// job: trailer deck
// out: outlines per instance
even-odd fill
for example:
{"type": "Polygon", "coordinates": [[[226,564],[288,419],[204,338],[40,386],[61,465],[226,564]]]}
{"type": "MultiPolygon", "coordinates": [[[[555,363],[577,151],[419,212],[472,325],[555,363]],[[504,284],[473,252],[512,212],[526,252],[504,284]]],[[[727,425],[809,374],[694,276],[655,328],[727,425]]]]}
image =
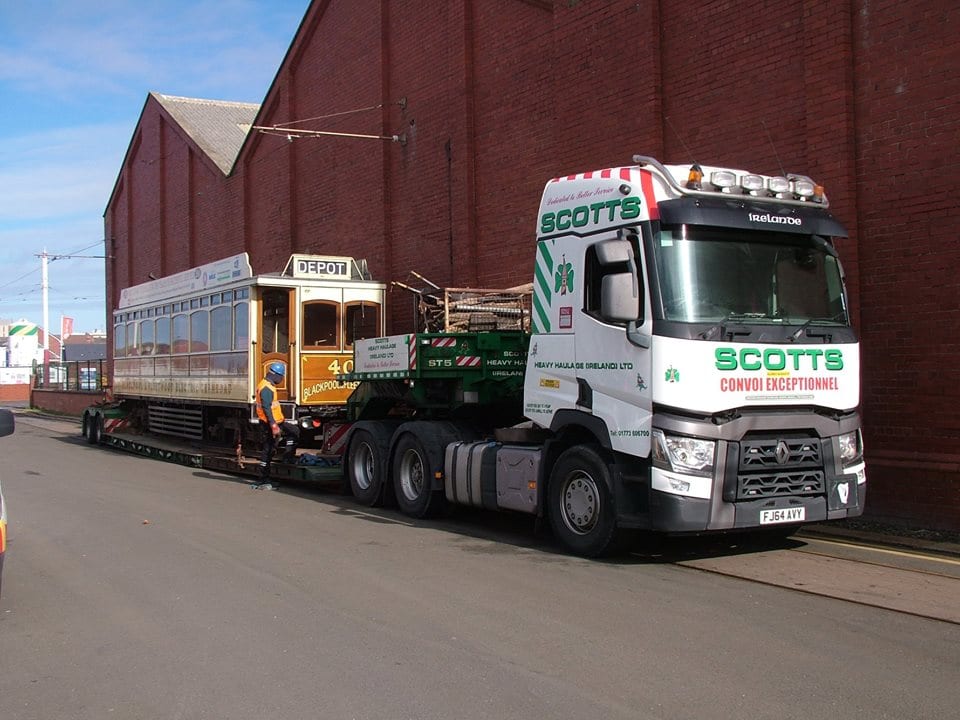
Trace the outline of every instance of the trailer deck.
{"type": "MultiPolygon", "coordinates": [[[[99,437],[100,444],[142,456],[195,468],[201,468],[257,478],[259,472],[259,459],[231,454],[227,448],[204,448],[197,445],[164,438],[127,432],[103,432],[99,437]]],[[[279,462],[271,463],[271,478],[278,480],[289,480],[318,483],[342,485],[343,474],[339,456],[316,456],[300,455],[299,458],[308,458],[312,462],[302,461],[295,465],[279,462]]]]}

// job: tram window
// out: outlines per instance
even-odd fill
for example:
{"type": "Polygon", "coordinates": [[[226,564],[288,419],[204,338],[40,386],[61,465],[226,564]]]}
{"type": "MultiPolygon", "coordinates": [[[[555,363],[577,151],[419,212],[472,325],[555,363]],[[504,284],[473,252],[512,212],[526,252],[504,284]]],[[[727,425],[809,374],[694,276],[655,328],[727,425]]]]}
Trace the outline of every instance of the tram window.
{"type": "Polygon", "coordinates": [[[128,322],[125,326],[125,345],[124,356],[133,356],[137,354],[136,349],[136,322],[128,322]]]}
{"type": "Polygon", "coordinates": [[[141,321],[139,330],[140,332],[139,342],[140,348],[139,355],[152,355],[154,352],[154,334],[155,327],[153,319],[141,321]]]}
{"type": "Polygon", "coordinates": [[[156,320],[156,354],[170,354],[171,321],[170,317],[163,317],[156,320]]]}
{"type": "Polygon", "coordinates": [[[234,328],[235,338],[234,349],[239,350],[247,350],[249,346],[249,307],[247,303],[239,303],[233,308],[234,316],[234,328]]]}
{"type": "Polygon", "coordinates": [[[232,310],[229,306],[217,306],[210,313],[210,349],[213,351],[231,350],[233,341],[232,310]]]}
{"type": "Polygon", "coordinates": [[[209,351],[210,338],[209,337],[209,311],[205,310],[192,313],[190,317],[190,353],[209,351]]]}
{"type": "Polygon", "coordinates": [[[125,357],[125,327],[121,324],[115,326],[114,333],[114,358],[125,357]]]}
{"type": "Polygon", "coordinates": [[[173,317],[172,353],[184,353],[188,352],[189,342],[189,329],[187,315],[180,314],[173,317]]]}
{"type": "Polygon", "coordinates": [[[338,318],[339,304],[325,301],[316,301],[303,303],[303,330],[302,347],[333,349],[338,348],[338,318]]]}
{"type": "Polygon", "coordinates": [[[359,302],[348,304],[345,309],[345,342],[347,347],[352,346],[355,340],[378,337],[380,333],[380,320],[379,305],[374,303],[359,302]]]}

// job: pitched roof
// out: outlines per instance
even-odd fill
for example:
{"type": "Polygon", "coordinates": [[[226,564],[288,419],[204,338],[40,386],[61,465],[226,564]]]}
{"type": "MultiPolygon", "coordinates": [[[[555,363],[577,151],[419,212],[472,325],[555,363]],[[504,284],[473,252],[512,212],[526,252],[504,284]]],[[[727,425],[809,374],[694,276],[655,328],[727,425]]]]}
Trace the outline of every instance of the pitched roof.
{"type": "Polygon", "coordinates": [[[150,92],[152,96],[225,174],[229,174],[260,107],[258,104],[221,101],[171,96],[150,92]]]}

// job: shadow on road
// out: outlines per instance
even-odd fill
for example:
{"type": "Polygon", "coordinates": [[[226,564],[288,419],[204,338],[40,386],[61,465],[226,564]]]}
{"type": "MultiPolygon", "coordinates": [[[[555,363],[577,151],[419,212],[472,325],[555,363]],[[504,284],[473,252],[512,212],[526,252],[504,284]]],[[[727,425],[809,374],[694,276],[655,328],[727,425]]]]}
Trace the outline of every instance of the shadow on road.
{"type": "MultiPolygon", "coordinates": [[[[377,524],[396,524],[435,529],[462,538],[465,551],[492,555],[522,551],[540,553],[544,558],[561,561],[578,560],[566,552],[553,536],[548,522],[524,514],[504,512],[499,513],[461,506],[449,506],[440,517],[421,519],[405,516],[394,507],[369,507],[359,504],[350,496],[342,493],[339,482],[317,483],[284,481],[281,492],[312,502],[333,506],[338,514],[377,524]]],[[[667,537],[658,533],[634,532],[616,554],[591,561],[616,565],[668,564],[688,560],[762,552],[777,549],[789,549],[804,546],[802,541],[760,534],[740,534],[667,537]]],[[[203,479],[249,484],[250,478],[209,471],[194,471],[193,476],[203,479]]]]}

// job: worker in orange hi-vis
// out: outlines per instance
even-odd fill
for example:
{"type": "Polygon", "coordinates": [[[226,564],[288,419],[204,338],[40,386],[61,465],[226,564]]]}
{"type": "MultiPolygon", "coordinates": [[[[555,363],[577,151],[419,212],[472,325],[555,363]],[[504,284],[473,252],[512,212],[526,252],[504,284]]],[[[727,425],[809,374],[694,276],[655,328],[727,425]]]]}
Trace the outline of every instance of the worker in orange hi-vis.
{"type": "Polygon", "coordinates": [[[256,396],[256,411],[260,422],[262,449],[260,464],[259,481],[252,484],[252,487],[260,489],[279,489],[279,484],[271,481],[270,474],[273,455],[279,446],[284,450],[284,461],[295,462],[295,453],[299,430],[295,423],[285,419],[278,399],[277,386],[282,383],[285,376],[285,365],[280,362],[274,362],[269,365],[264,379],[258,384],[256,396]]]}

